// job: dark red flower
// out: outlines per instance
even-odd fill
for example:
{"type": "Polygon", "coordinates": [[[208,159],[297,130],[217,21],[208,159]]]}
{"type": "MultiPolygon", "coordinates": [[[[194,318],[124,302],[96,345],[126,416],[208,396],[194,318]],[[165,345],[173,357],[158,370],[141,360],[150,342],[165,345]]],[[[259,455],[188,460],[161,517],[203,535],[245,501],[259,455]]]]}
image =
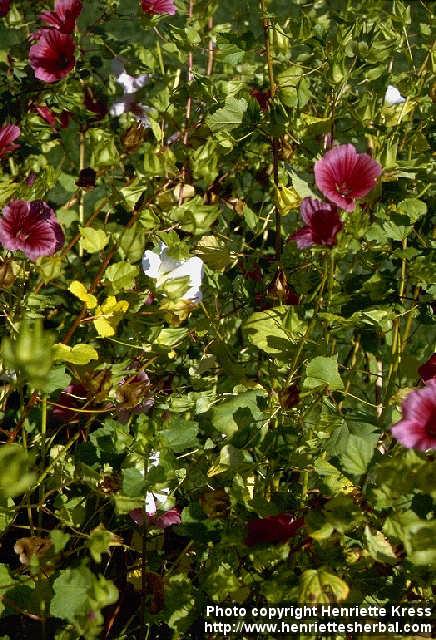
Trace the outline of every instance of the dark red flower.
{"type": "Polygon", "coordinates": [[[342,229],[343,225],[337,209],[335,205],[308,197],[303,199],[300,209],[300,213],[302,220],[307,224],[289,237],[288,240],[296,242],[299,249],[310,247],[314,245],[319,245],[332,246],[336,244],[336,237],[338,232],[342,229]]]}
{"type": "Polygon", "coordinates": [[[13,143],[20,135],[20,129],[17,125],[9,124],[0,128],[0,157],[17,149],[21,145],[13,143]]]}
{"type": "Polygon", "coordinates": [[[436,353],[433,353],[431,357],[422,365],[418,368],[418,372],[422,380],[425,382],[434,378],[436,378],[436,353]]]}
{"type": "Polygon", "coordinates": [[[402,406],[403,418],[391,428],[392,434],[404,447],[417,449],[423,451],[431,449],[436,449],[436,379],[429,379],[425,387],[411,392],[404,400],[402,406]]]}
{"type": "Polygon", "coordinates": [[[289,538],[294,536],[304,524],[304,520],[302,517],[297,519],[292,515],[288,513],[284,513],[277,515],[258,519],[254,519],[248,522],[247,527],[247,535],[245,541],[246,546],[253,546],[259,544],[273,544],[286,542],[289,538]]]}
{"type": "Polygon", "coordinates": [[[253,88],[250,92],[251,97],[252,97],[258,102],[259,106],[262,111],[267,111],[269,106],[269,102],[271,98],[271,94],[270,90],[264,91],[257,88],[253,88]]]}
{"type": "Polygon", "coordinates": [[[84,103],[86,108],[90,111],[95,114],[97,120],[103,119],[108,112],[108,108],[107,103],[105,99],[100,99],[95,96],[91,88],[87,86],[84,93],[84,103]]]}
{"type": "Polygon", "coordinates": [[[71,36],[52,29],[43,29],[33,35],[38,41],[30,47],[29,56],[29,61],[31,66],[34,70],[36,78],[48,83],[53,83],[67,76],[74,67],[75,63],[75,44],[71,36]]]}
{"type": "Polygon", "coordinates": [[[294,288],[288,283],[287,278],[282,268],[278,267],[273,279],[269,285],[267,285],[266,292],[267,297],[274,300],[278,300],[280,304],[291,305],[299,305],[299,297],[294,288]]]}
{"type": "Polygon", "coordinates": [[[36,260],[38,257],[52,255],[64,245],[64,235],[53,210],[44,201],[37,201],[29,202],[21,200],[16,200],[10,202],[3,210],[3,215],[0,221],[0,241],[4,247],[13,251],[22,250],[29,259],[36,260]]]}
{"type": "Polygon", "coordinates": [[[174,15],[176,12],[176,8],[174,4],[173,0],[141,0],[141,6],[144,12],[150,15],[156,15],[161,14],[174,15]]]}
{"type": "Polygon", "coordinates": [[[279,392],[279,401],[281,406],[286,409],[289,409],[297,406],[300,400],[299,389],[298,385],[294,383],[286,387],[279,392]]]}
{"type": "Polygon", "coordinates": [[[80,418],[80,414],[73,410],[75,409],[83,407],[87,400],[87,393],[85,387],[79,383],[72,383],[65,388],[61,393],[57,402],[53,409],[52,414],[57,420],[67,423],[79,422],[80,418]]]}
{"type": "Polygon", "coordinates": [[[146,514],[149,526],[154,526],[161,529],[164,529],[170,526],[181,524],[181,509],[178,507],[174,507],[160,515],[147,513],[141,508],[136,508],[129,512],[130,517],[138,526],[142,526],[144,523],[146,514]]]}
{"type": "Polygon", "coordinates": [[[57,0],[55,3],[55,11],[45,11],[40,15],[40,19],[52,28],[56,29],[65,34],[70,34],[74,32],[75,28],[75,23],[81,12],[82,8],[82,2],[79,0],[57,0]]]}
{"type": "Polygon", "coordinates": [[[377,179],[382,172],[381,166],[367,154],[359,154],[352,144],[344,144],[333,148],[325,154],[323,158],[316,162],[314,169],[316,184],[320,191],[332,202],[347,211],[353,211],[356,205],[356,200],[368,194],[374,187],[377,179]]]}
{"type": "Polygon", "coordinates": [[[12,0],[0,0],[0,17],[5,17],[8,13],[10,9],[11,1],[12,0]]]}

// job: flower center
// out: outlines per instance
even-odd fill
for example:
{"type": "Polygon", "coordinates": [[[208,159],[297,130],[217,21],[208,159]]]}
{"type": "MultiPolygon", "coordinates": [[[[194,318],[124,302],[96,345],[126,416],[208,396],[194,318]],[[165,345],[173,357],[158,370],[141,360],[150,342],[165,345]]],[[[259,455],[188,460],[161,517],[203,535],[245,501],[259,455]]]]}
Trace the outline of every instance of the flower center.
{"type": "Polygon", "coordinates": [[[350,197],[352,191],[345,181],[341,183],[336,185],[336,189],[338,193],[342,196],[346,198],[350,197]]]}
{"type": "Polygon", "coordinates": [[[24,242],[28,239],[30,234],[25,231],[26,230],[21,229],[20,228],[16,234],[16,237],[19,241],[24,242]]]}
{"type": "Polygon", "coordinates": [[[426,431],[429,436],[432,437],[436,438],[436,415],[431,415],[426,425],[426,431]]]}
{"type": "Polygon", "coordinates": [[[58,59],[59,67],[61,69],[62,69],[66,68],[69,64],[69,60],[65,55],[61,54],[58,59]]]}

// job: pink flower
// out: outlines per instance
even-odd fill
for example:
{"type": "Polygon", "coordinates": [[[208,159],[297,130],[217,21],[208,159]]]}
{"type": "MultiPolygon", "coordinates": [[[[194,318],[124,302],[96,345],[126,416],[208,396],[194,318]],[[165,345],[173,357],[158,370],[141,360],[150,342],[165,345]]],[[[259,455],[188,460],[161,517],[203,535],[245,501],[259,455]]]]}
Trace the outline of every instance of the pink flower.
{"type": "Polygon", "coordinates": [[[0,0],[0,17],[5,17],[8,13],[10,9],[11,1],[12,0],[0,0]]]}
{"type": "Polygon", "coordinates": [[[333,148],[325,154],[323,158],[315,163],[314,169],[316,184],[320,191],[332,202],[347,211],[353,211],[356,205],[356,199],[365,196],[374,188],[376,181],[382,170],[381,166],[367,154],[358,154],[353,144],[344,144],[333,148]]]}
{"type": "Polygon", "coordinates": [[[436,379],[432,379],[427,382],[425,387],[411,392],[403,402],[402,406],[403,416],[402,420],[395,424],[392,428],[392,434],[404,447],[417,449],[423,451],[436,448],[436,379]]]}
{"type": "Polygon", "coordinates": [[[55,3],[55,11],[46,11],[40,14],[40,19],[52,28],[56,29],[65,34],[70,34],[74,32],[75,28],[75,23],[81,12],[82,8],[82,2],[79,0],[57,0],[55,3]]]}
{"type": "Polygon", "coordinates": [[[60,226],[56,219],[54,211],[44,201],[37,201],[29,202],[21,200],[16,200],[10,202],[3,210],[3,215],[0,221],[0,241],[7,250],[22,250],[29,259],[34,260],[41,256],[52,255],[64,245],[64,235],[60,226]]]}
{"type": "Polygon", "coordinates": [[[46,106],[35,106],[35,109],[40,117],[43,119],[54,129],[56,128],[56,118],[53,112],[53,111],[46,106]]]}
{"type": "Polygon", "coordinates": [[[255,519],[248,522],[247,527],[247,536],[244,543],[248,546],[252,546],[263,543],[272,544],[285,542],[291,537],[293,537],[304,524],[304,518],[295,519],[293,515],[287,513],[283,513],[275,516],[269,516],[265,518],[255,519]]]}
{"type": "Polygon", "coordinates": [[[144,12],[150,15],[156,15],[161,14],[174,15],[176,12],[176,8],[174,4],[173,0],[141,0],[141,6],[144,12]]]}
{"type": "MultiPolygon", "coordinates": [[[[57,124],[56,116],[53,111],[46,106],[40,106],[36,105],[35,109],[42,119],[44,119],[52,128],[56,130],[57,124]]],[[[71,115],[70,112],[64,110],[59,116],[59,124],[62,129],[68,127],[71,115]]]]}
{"type": "Polygon", "coordinates": [[[181,509],[178,507],[174,507],[158,516],[157,514],[146,513],[144,509],[138,508],[132,510],[129,514],[131,518],[138,526],[142,526],[144,523],[146,514],[149,526],[153,526],[162,529],[164,529],[170,526],[181,524],[181,509]]]}
{"type": "Polygon", "coordinates": [[[421,378],[425,383],[430,380],[436,378],[436,353],[433,353],[431,357],[427,361],[427,362],[422,365],[418,368],[418,372],[421,378]]]}
{"type": "Polygon", "coordinates": [[[332,246],[336,244],[336,236],[343,226],[338,213],[336,206],[332,204],[323,202],[309,197],[303,199],[300,209],[300,213],[302,220],[307,224],[289,237],[289,240],[295,240],[299,249],[301,249],[315,245],[321,245],[332,246]]]}
{"type": "Polygon", "coordinates": [[[75,53],[75,44],[71,36],[52,29],[43,29],[33,35],[39,41],[30,47],[29,56],[29,62],[35,72],[35,77],[38,79],[48,83],[53,83],[67,76],[70,71],[74,68],[75,62],[74,51],[75,53]]]}
{"type": "Polygon", "coordinates": [[[20,135],[20,129],[17,125],[9,124],[0,128],[0,157],[17,149],[20,145],[13,143],[20,135]]]}

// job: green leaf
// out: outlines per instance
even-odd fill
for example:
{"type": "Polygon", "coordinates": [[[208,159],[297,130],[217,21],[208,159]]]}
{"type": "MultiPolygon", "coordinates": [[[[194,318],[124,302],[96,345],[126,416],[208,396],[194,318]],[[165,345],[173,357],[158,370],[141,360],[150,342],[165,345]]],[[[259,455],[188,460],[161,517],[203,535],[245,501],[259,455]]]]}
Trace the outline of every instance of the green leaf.
{"type": "Polygon", "coordinates": [[[122,492],[124,496],[129,497],[135,497],[142,496],[144,493],[145,484],[143,475],[138,469],[134,467],[129,467],[131,468],[124,469],[122,473],[122,492]]]}
{"type": "Polygon", "coordinates": [[[118,293],[133,288],[135,282],[135,278],[139,272],[137,265],[132,265],[127,262],[117,262],[108,267],[105,272],[104,279],[110,283],[111,293],[117,294],[118,293]]]}
{"type": "Polygon", "coordinates": [[[223,130],[228,131],[238,126],[242,123],[243,117],[248,105],[247,101],[243,98],[237,99],[233,97],[228,97],[223,108],[220,108],[206,118],[206,123],[213,132],[217,132],[223,130]]]}
{"type": "Polygon", "coordinates": [[[427,213],[427,207],[426,203],[416,198],[406,198],[398,204],[397,208],[402,214],[406,216],[414,223],[422,217],[427,213]]]}
{"type": "Polygon", "coordinates": [[[0,497],[12,497],[17,496],[25,492],[32,484],[36,475],[30,471],[30,460],[29,456],[22,446],[14,443],[15,444],[3,444],[0,448],[0,497]]]}
{"type": "Polygon", "coordinates": [[[106,246],[109,241],[109,237],[107,235],[104,230],[100,229],[97,230],[90,227],[80,227],[81,244],[82,248],[89,253],[94,253],[102,250],[106,246]]]}
{"type": "Polygon", "coordinates": [[[64,367],[53,367],[48,374],[43,389],[45,393],[49,394],[56,390],[60,389],[64,389],[70,384],[71,377],[66,371],[64,367]]]}
{"type": "Polygon", "coordinates": [[[434,542],[436,538],[436,522],[422,520],[413,511],[397,512],[387,518],[383,527],[383,532],[389,537],[399,541],[404,545],[407,555],[408,560],[416,565],[436,569],[436,548],[434,542]]]}
{"type": "Polygon", "coordinates": [[[207,235],[209,236],[203,236],[197,245],[196,255],[198,255],[205,263],[209,267],[213,270],[223,270],[233,262],[233,258],[226,243],[215,236],[207,235]]]}
{"type": "Polygon", "coordinates": [[[372,558],[373,558],[378,562],[392,565],[397,564],[398,560],[393,550],[392,546],[381,531],[377,531],[374,535],[367,525],[364,532],[364,538],[368,552],[372,558]]]}
{"type": "Polygon", "coordinates": [[[169,212],[169,216],[172,221],[178,222],[181,229],[198,236],[204,235],[211,227],[219,215],[219,208],[215,205],[205,205],[202,198],[196,196],[182,205],[174,208],[169,212]]]}
{"type": "Polygon", "coordinates": [[[170,449],[175,452],[181,452],[187,449],[194,448],[198,446],[197,436],[199,428],[197,424],[193,421],[184,419],[178,416],[171,416],[169,423],[164,423],[166,427],[165,429],[159,432],[159,437],[163,447],[170,449]]]}
{"type": "Polygon", "coordinates": [[[63,550],[70,539],[71,538],[70,534],[64,532],[58,529],[50,531],[50,538],[53,543],[53,550],[56,554],[63,550]]]}
{"type": "Polygon", "coordinates": [[[104,525],[101,524],[90,532],[90,536],[87,542],[87,545],[90,551],[91,556],[95,562],[101,562],[101,554],[108,552],[111,546],[119,546],[120,542],[119,538],[112,532],[105,529],[104,525]]]}
{"type": "Polygon", "coordinates": [[[263,420],[263,413],[259,408],[258,401],[265,397],[267,393],[262,390],[249,390],[222,402],[214,406],[211,410],[211,420],[213,425],[216,430],[229,436],[236,432],[240,428],[247,426],[261,426],[260,422],[263,420]]]}
{"type": "Polygon", "coordinates": [[[338,532],[344,533],[357,527],[358,527],[363,518],[363,515],[359,507],[356,505],[351,496],[345,495],[339,495],[332,498],[323,509],[327,520],[338,532]]]}
{"type": "Polygon", "coordinates": [[[89,601],[88,592],[90,588],[90,570],[82,567],[77,568],[61,570],[59,575],[55,580],[53,584],[54,595],[50,604],[50,614],[55,617],[74,622],[78,616],[87,610],[88,602],[89,601]]]}
{"type": "Polygon", "coordinates": [[[15,515],[15,504],[11,497],[7,497],[9,498],[0,497],[0,533],[2,533],[9,525],[12,521],[15,515]]]}
{"type": "Polygon", "coordinates": [[[279,306],[274,308],[251,314],[247,320],[243,323],[242,328],[246,339],[253,345],[267,353],[275,354],[279,354],[284,357],[288,357],[292,344],[300,339],[304,333],[305,327],[305,323],[300,321],[294,310],[288,306],[279,306]]]}
{"type": "Polygon", "coordinates": [[[366,472],[369,463],[373,456],[375,446],[374,442],[369,439],[362,438],[353,434],[350,434],[347,441],[347,449],[340,454],[339,457],[342,467],[347,473],[354,475],[359,476],[366,472]]]}
{"type": "Polygon", "coordinates": [[[347,583],[335,575],[323,568],[318,569],[312,569],[304,571],[300,578],[299,589],[299,598],[300,602],[313,604],[332,603],[340,602],[346,600],[349,590],[347,583]]]}
{"type": "Polygon", "coordinates": [[[302,387],[311,389],[321,386],[327,386],[332,390],[344,388],[343,383],[338,371],[337,354],[330,357],[318,356],[311,360],[306,367],[306,377],[302,387]]]}
{"type": "Polygon", "coordinates": [[[121,256],[124,260],[135,262],[139,261],[142,257],[144,249],[145,240],[143,230],[143,226],[139,222],[127,229],[123,229],[122,232],[119,249],[121,256]]]}

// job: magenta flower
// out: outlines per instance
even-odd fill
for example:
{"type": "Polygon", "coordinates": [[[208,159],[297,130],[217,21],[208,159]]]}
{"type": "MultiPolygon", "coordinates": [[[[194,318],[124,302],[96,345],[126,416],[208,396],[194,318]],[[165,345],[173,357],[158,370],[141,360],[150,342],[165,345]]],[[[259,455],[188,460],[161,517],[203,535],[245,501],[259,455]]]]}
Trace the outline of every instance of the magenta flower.
{"type": "Polygon", "coordinates": [[[287,513],[283,513],[278,515],[258,519],[254,519],[248,522],[247,527],[247,535],[245,541],[246,546],[252,546],[263,543],[270,544],[281,543],[286,542],[289,538],[294,536],[304,524],[304,518],[295,519],[293,515],[287,513]]]}
{"type": "Polygon", "coordinates": [[[82,2],[79,0],[57,0],[55,3],[55,11],[46,11],[40,14],[40,19],[51,27],[65,34],[70,34],[74,32],[75,28],[75,23],[81,12],[82,8],[82,2]]]}
{"type": "Polygon", "coordinates": [[[320,191],[332,202],[348,212],[353,211],[356,205],[356,199],[361,198],[366,195],[374,188],[376,181],[382,170],[381,166],[367,154],[358,154],[353,144],[344,144],[333,148],[325,154],[323,158],[316,162],[314,169],[316,184],[320,191]]]}
{"type": "Polygon", "coordinates": [[[149,526],[153,526],[162,529],[164,529],[170,526],[181,524],[181,509],[178,507],[174,507],[160,515],[148,513],[146,513],[144,509],[138,508],[132,510],[129,514],[132,520],[139,526],[143,526],[145,519],[146,514],[147,516],[147,522],[149,526]]]}
{"type": "Polygon", "coordinates": [[[314,245],[321,245],[332,246],[336,244],[336,236],[343,226],[339,214],[335,205],[327,203],[308,197],[303,199],[300,209],[300,213],[302,220],[307,224],[289,237],[289,240],[295,240],[299,249],[310,247],[314,245]]]}
{"type": "Polygon", "coordinates": [[[60,394],[57,405],[55,405],[52,411],[52,415],[58,420],[64,423],[72,423],[79,422],[80,418],[80,414],[73,410],[82,407],[86,404],[88,394],[84,386],[79,383],[72,383],[65,388],[60,394]]]}
{"type": "Polygon", "coordinates": [[[17,125],[9,124],[0,128],[0,157],[17,149],[21,145],[13,143],[20,135],[20,129],[17,125]]]}
{"type": "Polygon", "coordinates": [[[141,0],[141,6],[144,12],[150,15],[174,15],[176,12],[176,8],[174,4],[173,0],[141,0]]]}
{"type": "Polygon", "coordinates": [[[29,61],[31,66],[34,70],[36,78],[48,83],[53,83],[67,76],[70,71],[74,68],[75,62],[74,51],[75,53],[75,44],[71,36],[52,29],[43,29],[33,35],[38,41],[30,47],[29,56],[29,61]]]}
{"type": "Polygon", "coordinates": [[[29,202],[21,200],[16,200],[10,202],[3,210],[3,215],[0,219],[0,241],[7,250],[22,250],[29,259],[36,260],[38,257],[52,255],[64,245],[64,234],[57,220],[54,212],[47,203],[40,201],[29,202]]]}
{"type": "MultiPolygon", "coordinates": [[[[53,111],[46,106],[40,106],[36,105],[35,109],[41,118],[44,119],[55,131],[57,128],[57,121],[56,116],[53,111]]],[[[71,115],[70,112],[64,110],[59,116],[59,125],[62,129],[68,127],[71,115]]]]}
{"type": "Polygon", "coordinates": [[[426,383],[430,380],[436,378],[436,353],[433,353],[431,357],[422,365],[418,368],[418,372],[423,382],[426,383]]]}
{"type": "Polygon", "coordinates": [[[11,1],[12,0],[0,0],[0,17],[5,17],[8,13],[10,9],[11,1]]]}
{"type": "Polygon", "coordinates": [[[404,447],[417,449],[423,451],[436,448],[436,379],[432,379],[427,382],[425,387],[411,392],[403,402],[402,406],[403,416],[402,420],[395,424],[392,428],[392,434],[404,447]]]}

